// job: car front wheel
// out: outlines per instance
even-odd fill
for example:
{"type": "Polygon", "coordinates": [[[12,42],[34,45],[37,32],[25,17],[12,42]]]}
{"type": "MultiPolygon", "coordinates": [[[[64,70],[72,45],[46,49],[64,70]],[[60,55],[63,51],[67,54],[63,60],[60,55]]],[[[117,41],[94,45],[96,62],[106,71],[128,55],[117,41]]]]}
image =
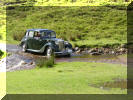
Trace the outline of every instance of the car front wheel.
{"type": "Polygon", "coordinates": [[[46,55],[47,57],[51,57],[54,53],[53,49],[50,47],[49,46],[46,50],[46,55]]]}

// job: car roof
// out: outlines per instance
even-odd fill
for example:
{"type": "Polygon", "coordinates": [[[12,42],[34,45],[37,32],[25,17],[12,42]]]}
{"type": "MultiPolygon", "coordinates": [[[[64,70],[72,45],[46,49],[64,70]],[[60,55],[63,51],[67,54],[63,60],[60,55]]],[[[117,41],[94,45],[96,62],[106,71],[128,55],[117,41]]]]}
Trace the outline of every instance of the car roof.
{"type": "Polygon", "coordinates": [[[51,31],[53,30],[45,29],[27,29],[27,31],[47,31],[47,30],[51,31]]]}

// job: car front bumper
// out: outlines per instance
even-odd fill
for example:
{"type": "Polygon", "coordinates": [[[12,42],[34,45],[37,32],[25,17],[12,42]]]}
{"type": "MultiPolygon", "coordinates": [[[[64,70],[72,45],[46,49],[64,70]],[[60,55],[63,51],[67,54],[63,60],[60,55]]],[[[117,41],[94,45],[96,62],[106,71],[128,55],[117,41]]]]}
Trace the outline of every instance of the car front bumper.
{"type": "Polygon", "coordinates": [[[68,49],[60,52],[54,52],[56,56],[57,55],[67,55],[72,54],[72,49],[68,49]]]}

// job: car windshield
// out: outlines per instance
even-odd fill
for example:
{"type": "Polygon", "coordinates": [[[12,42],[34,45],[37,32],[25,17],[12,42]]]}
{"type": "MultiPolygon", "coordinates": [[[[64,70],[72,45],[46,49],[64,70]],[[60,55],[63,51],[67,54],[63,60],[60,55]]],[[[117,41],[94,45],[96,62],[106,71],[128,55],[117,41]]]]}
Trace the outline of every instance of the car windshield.
{"type": "Polygon", "coordinates": [[[47,37],[56,38],[56,33],[53,31],[42,31],[41,33],[42,37],[47,37]]]}

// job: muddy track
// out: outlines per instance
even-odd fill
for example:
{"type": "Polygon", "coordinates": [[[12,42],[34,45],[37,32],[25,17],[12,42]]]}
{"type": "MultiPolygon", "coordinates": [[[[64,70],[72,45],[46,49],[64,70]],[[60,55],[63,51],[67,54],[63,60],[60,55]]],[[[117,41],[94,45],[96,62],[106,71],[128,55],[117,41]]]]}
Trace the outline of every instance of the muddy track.
{"type": "MultiPolygon", "coordinates": [[[[9,71],[21,70],[26,69],[30,69],[35,68],[36,65],[35,62],[38,58],[44,58],[45,60],[46,56],[42,55],[43,54],[31,53],[32,52],[25,53],[21,51],[21,48],[16,45],[7,45],[6,47],[8,55],[6,59],[6,70],[9,71]]],[[[82,55],[84,54],[78,54],[78,55],[74,53],[73,53],[71,57],[56,57],[55,60],[57,63],[60,62],[99,62],[103,63],[120,64],[124,64],[126,65],[127,63],[126,58],[118,56],[110,55],[104,55],[94,56],[86,54],[82,55]]]]}

